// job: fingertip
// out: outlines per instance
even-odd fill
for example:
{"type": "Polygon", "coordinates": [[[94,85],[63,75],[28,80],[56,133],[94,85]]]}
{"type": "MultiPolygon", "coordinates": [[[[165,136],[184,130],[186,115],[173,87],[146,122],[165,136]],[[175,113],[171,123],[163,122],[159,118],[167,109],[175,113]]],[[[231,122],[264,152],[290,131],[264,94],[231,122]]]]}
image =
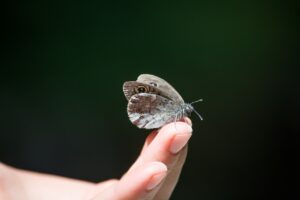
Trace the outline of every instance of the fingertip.
{"type": "Polygon", "coordinates": [[[158,132],[172,132],[176,134],[192,134],[192,130],[193,131],[191,126],[184,122],[179,121],[177,122],[170,123],[162,127],[160,131],[158,132]]]}
{"type": "Polygon", "coordinates": [[[167,172],[163,172],[153,175],[147,185],[146,190],[147,191],[149,192],[153,190],[159,186],[165,178],[167,174],[167,172]]]}
{"type": "MultiPolygon", "coordinates": [[[[148,173],[150,178],[149,177],[147,183],[145,186],[145,191],[149,192],[153,190],[159,186],[165,178],[167,174],[168,169],[166,165],[163,163],[158,161],[154,161],[150,163],[147,169],[145,169],[146,173],[148,173]]],[[[150,194],[146,194],[144,195],[148,195],[150,194]]]]}
{"type": "Polygon", "coordinates": [[[117,188],[117,192],[119,197],[125,199],[132,199],[139,198],[142,196],[149,195],[148,193],[158,186],[163,181],[166,176],[168,171],[167,167],[164,163],[157,161],[152,161],[154,162],[149,162],[132,169],[131,171],[121,178],[117,188]]]}
{"type": "Polygon", "coordinates": [[[166,172],[168,169],[166,165],[162,162],[156,161],[152,161],[154,162],[150,162],[148,167],[147,167],[150,172],[154,174],[157,173],[166,172]]]}
{"type": "Polygon", "coordinates": [[[186,117],[183,118],[184,122],[185,122],[191,126],[192,126],[192,122],[190,118],[186,117]]]}

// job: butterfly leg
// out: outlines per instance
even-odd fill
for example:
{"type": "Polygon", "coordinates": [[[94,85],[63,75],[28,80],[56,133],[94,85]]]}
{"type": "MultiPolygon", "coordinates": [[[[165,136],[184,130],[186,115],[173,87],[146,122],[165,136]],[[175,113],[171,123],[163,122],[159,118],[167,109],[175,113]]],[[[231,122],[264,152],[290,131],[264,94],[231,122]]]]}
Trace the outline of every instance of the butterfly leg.
{"type": "Polygon", "coordinates": [[[174,121],[175,130],[177,130],[176,124],[177,120],[178,114],[176,113],[174,121]]]}

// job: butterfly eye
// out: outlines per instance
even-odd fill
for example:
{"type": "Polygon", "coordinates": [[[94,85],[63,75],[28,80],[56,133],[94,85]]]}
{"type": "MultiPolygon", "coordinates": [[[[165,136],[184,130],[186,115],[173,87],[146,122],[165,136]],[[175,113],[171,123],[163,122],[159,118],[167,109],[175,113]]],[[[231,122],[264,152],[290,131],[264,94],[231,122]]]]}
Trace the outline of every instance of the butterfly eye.
{"type": "Polygon", "coordinates": [[[146,88],[143,86],[138,86],[140,87],[136,88],[136,92],[139,93],[145,93],[146,92],[146,88]]]}
{"type": "Polygon", "coordinates": [[[153,82],[148,83],[152,86],[157,87],[157,83],[153,82]]]}

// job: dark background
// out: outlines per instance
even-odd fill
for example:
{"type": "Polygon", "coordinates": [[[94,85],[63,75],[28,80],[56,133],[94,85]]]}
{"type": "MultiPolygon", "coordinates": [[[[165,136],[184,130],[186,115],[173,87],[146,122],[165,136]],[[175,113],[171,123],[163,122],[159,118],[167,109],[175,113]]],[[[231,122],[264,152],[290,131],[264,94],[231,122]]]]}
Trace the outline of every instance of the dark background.
{"type": "Polygon", "coordinates": [[[171,199],[203,199],[207,200],[242,199],[267,199],[271,197],[291,198],[298,193],[299,187],[294,183],[298,174],[296,162],[299,158],[297,152],[299,135],[295,133],[299,126],[299,88],[296,81],[299,56],[295,51],[299,48],[296,12],[296,5],[291,1],[187,1],[183,2],[145,1],[32,1],[20,3],[11,1],[5,9],[3,28],[1,87],[0,102],[0,158],[2,162],[20,168],[92,181],[100,181],[121,176],[135,160],[149,131],[138,129],[129,122],[126,111],[127,102],[122,92],[123,81],[134,80],[140,73],[150,73],[168,80],[181,94],[188,103],[203,97],[204,102],[194,105],[206,120],[200,121],[196,115],[192,116],[194,133],[189,144],[189,155],[179,183],[171,199]]]}

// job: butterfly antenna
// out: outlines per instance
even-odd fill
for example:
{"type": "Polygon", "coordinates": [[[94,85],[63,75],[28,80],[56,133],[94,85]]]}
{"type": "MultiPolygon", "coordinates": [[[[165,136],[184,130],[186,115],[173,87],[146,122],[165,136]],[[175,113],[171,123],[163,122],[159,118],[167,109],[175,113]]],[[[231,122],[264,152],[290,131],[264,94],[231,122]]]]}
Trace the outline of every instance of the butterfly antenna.
{"type": "Polygon", "coordinates": [[[197,100],[192,102],[189,104],[193,104],[198,102],[202,102],[203,100],[204,99],[199,99],[197,100]]]}
{"type": "Polygon", "coordinates": [[[193,111],[197,114],[201,121],[202,120],[203,120],[202,116],[194,109],[193,111]]]}

